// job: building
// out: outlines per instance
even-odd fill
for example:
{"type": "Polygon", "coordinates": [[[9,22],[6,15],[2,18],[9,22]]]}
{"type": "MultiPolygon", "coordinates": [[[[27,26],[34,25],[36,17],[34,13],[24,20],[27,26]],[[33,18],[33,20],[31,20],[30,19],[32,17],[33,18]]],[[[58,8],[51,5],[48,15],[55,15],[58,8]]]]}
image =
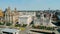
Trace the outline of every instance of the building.
{"type": "Polygon", "coordinates": [[[0,10],[0,23],[5,22],[3,21],[4,17],[4,14],[2,10],[0,10]]]}
{"type": "Polygon", "coordinates": [[[32,21],[32,16],[28,15],[22,15],[24,16],[19,16],[19,23],[21,24],[25,24],[29,25],[32,21]]]}
{"type": "Polygon", "coordinates": [[[10,7],[8,7],[4,13],[5,15],[5,23],[12,23],[12,13],[10,7]]]}
{"type": "Polygon", "coordinates": [[[41,25],[40,19],[34,19],[34,26],[38,26],[41,25]]]}
{"type": "Polygon", "coordinates": [[[16,7],[12,12],[9,6],[5,11],[4,13],[5,15],[5,23],[13,23],[14,26],[18,20],[19,13],[17,12],[16,7]]]}
{"type": "Polygon", "coordinates": [[[20,15],[30,15],[35,17],[36,15],[36,11],[18,11],[20,15]]]}

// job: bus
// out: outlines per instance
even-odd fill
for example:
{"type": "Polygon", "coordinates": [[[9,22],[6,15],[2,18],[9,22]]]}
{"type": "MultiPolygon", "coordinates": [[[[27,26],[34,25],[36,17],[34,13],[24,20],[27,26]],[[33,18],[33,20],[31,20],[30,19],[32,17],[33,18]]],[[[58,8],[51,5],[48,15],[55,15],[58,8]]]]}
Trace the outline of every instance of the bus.
{"type": "Polygon", "coordinates": [[[1,32],[3,34],[19,34],[20,30],[15,29],[11,29],[5,28],[6,29],[2,29],[1,32]]]}

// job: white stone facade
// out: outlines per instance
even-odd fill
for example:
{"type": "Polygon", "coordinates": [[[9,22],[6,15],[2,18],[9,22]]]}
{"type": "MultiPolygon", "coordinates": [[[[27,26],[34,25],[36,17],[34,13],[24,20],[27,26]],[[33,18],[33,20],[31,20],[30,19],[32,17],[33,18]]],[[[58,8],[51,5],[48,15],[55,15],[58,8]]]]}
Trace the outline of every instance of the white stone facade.
{"type": "Polygon", "coordinates": [[[24,16],[19,16],[19,23],[21,24],[25,24],[29,25],[32,21],[32,16],[28,15],[22,15],[24,16]]]}

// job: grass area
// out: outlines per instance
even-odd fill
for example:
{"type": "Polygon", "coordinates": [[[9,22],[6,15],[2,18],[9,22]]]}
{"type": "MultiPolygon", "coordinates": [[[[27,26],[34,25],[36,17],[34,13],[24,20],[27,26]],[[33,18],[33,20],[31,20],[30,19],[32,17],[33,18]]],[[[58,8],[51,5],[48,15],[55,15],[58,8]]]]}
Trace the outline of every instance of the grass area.
{"type": "Polygon", "coordinates": [[[24,27],[20,27],[20,31],[21,29],[22,31],[26,29],[24,27]]]}
{"type": "Polygon", "coordinates": [[[16,24],[15,27],[26,27],[28,25],[26,24],[22,24],[24,25],[18,24],[16,24]]]}
{"type": "Polygon", "coordinates": [[[4,25],[6,23],[0,23],[0,25],[4,25]]]}
{"type": "Polygon", "coordinates": [[[25,26],[26,28],[27,24],[22,24],[24,25],[18,24],[16,24],[15,27],[18,28],[20,29],[18,30],[23,30],[21,31],[25,30],[25,26]]]}
{"type": "Polygon", "coordinates": [[[54,30],[54,27],[50,27],[42,26],[31,26],[36,29],[41,29],[50,30],[54,30]]]}
{"type": "Polygon", "coordinates": [[[6,23],[6,26],[11,26],[13,24],[11,23],[6,23]]]}
{"type": "Polygon", "coordinates": [[[12,25],[8,27],[12,28],[16,28],[22,31],[25,30],[25,27],[20,27],[22,26],[18,27],[16,25],[16,27],[12,25]]]}

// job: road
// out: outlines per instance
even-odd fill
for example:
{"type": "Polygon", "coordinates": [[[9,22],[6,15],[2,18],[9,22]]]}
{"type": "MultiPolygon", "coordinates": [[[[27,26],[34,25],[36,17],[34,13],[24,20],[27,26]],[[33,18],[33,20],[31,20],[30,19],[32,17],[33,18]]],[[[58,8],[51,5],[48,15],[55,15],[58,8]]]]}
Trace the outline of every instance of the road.
{"type": "MultiPolygon", "coordinates": [[[[27,26],[25,29],[25,30],[20,31],[20,34],[44,34],[42,33],[32,32],[30,31],[31,27],[27,26]]],[[[59,32],[57,31],[54,32],[57,34],[59,34],[59,32]]],[[[1,31],[1,30],[4,28],[0,28],[0,33],[1,31]]]]}
{"type": "MultiPolygon", "coordinates": [[[[29,27],[30,26],[26,27],[26,29],[22,31],[20,31],[20,34],[45,34],[43,33],[32,32],[30,30],[32,29],[29,27]]],[[[60,34],[60,31],[59,33],[56,29],[55,31],[52,32],[55,32],[56,34],[60,34]]]]}
{"type": "Polygon", "coordinates": [[[41,33],[31,32],[30,29],[30,27],[26,27],[25,30],[21,31],[20,30],[20,34],[43,34],[41,33]]]}

